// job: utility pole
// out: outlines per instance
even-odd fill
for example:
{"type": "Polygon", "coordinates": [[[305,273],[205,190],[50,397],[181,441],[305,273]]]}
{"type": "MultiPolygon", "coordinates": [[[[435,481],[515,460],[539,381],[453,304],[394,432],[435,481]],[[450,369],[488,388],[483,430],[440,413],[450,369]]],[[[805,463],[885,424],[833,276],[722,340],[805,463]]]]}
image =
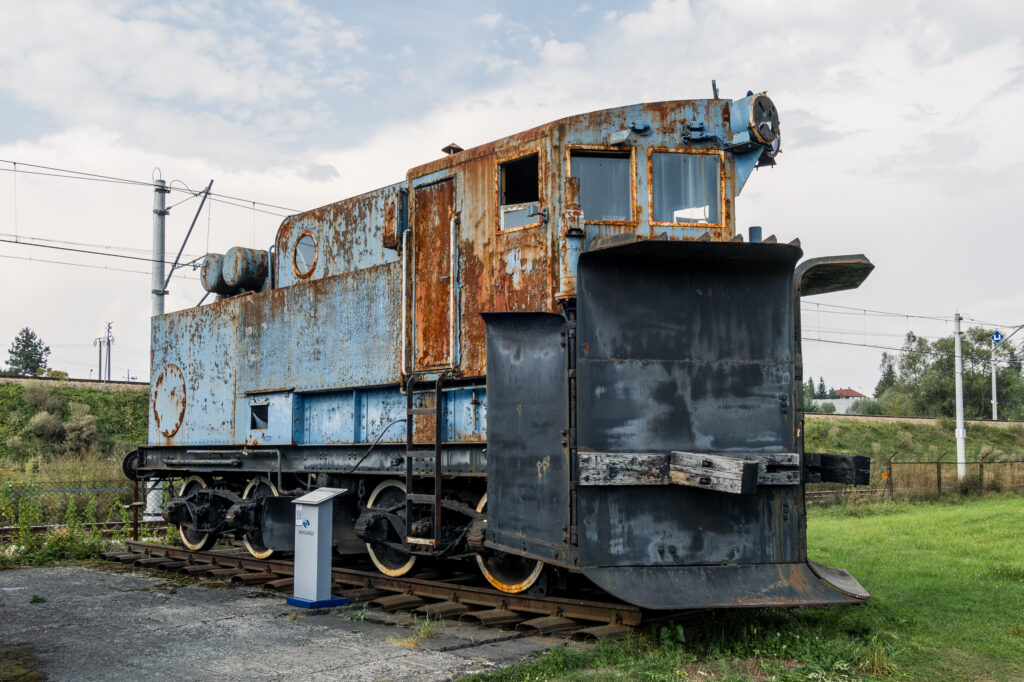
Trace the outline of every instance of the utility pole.
{"type": "Polygon", "coordinates": [[[112,333],[112,322],[108,322],[106,328],[106,333],[105,337],[106,343],[106,380],[111,381],[111,347],[114,340],[112,333]]]}
{"type": "Polygon", "coordinates": [[[957,311],[954,318],[955,324],[954,340],[955,344],[955,374],[956,446],[958,473],[958,479],[963,480],[967,474],[965,447],[966,432],[964,422],[963,389],[962,362],[961,315],[957,311]]]}
{"type": "Polygon", "coordinates": [[[108,322],[106,326],[105,335],[95,338],[94,343],[98,348],[98,372],[97,379],[104,381],[111,381],[111,346],[114,340],[112,333],[112,322],[108,322]],[[104,373],[104,348],[106,353],[106,365],[104,373]]]}
{"type": "MultiPolygon", "coordinates": [[[[166,207],[166,195],[170,192],[163,179],[156,179],[154,183],[152,279],[152,305],[151,316],[160,316],[164,314],[164,300],[167,293],[165,282],[165,218],[169,211],[166,207]]],[[[144,520],[158,520],[161,516],[163,501],[163,486],[161,482],[154,482],[147,493],[144,520]]],[[[152,379],[153,368],[151,364],[150,375],[152,379]]]]}
{"type": "Polygon", "coordinates": [[[992,342],[991,361],[992,405],[992,420],[997,422],[998,418],[997,376],[996,353],[997,343],[994,336],[992,342]]]}
{"type": "Polygon", "coordinates": [[[101,337],[94,339],[94,345],[98,347],[98,369],[97,378],[102,381],[103,377],[103,347],[104,339],[101,337]]]}
{"type": "Polygon", "coordinates": [[[154,183],[154,189],[152,267],[152,316],[164,315],[164,298],[167,292],[164,283],[165,237],[165,217],[169,212],[165,207],[166,194],[170,192],[163,179],[156,179],[154,183]]]}

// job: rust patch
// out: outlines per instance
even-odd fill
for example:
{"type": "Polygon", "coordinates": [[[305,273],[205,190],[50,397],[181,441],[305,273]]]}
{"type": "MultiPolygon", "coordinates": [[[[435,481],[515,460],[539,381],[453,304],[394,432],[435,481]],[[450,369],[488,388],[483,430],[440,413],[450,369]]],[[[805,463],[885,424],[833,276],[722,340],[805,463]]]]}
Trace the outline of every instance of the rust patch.
{"type": "Polygon", "coordinates": [[[155,381],[152,397],[152,410],[156,427],[160,433],[167,438],[173,437],[182,424],[186,403],[186,390],[184,377],[179,367],[174,364],[168,364],[162,370],[155,381]]]}
{"type": "Polygon", "coordinates": [[[451,297],[452,289],[451,248],[451,224],[454,219],[455,183],[453,178],[418,189],[414,193],[415,219],[413,234],[414,277],[414,325],[415,339],[414,368],[418,370],[448,367],[451,342],[451,297]]]}

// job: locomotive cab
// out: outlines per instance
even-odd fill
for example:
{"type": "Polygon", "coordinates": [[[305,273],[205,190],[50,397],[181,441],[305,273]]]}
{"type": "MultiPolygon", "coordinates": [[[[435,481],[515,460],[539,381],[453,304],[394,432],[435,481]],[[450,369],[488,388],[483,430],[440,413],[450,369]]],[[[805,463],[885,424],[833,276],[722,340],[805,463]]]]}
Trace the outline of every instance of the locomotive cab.
{"type": "Polygon", "coordinates": [[[256,557],[291,549],[291,499],[314,487],[333,486],[349,491],[335,502],[335,547],[351,561],[365,553],[379,571],[396,578],[450,557],[474,557],[488,583],[508,593],[540,588],[549,575],[581,574],[612,595],[650,609],[852,603],[868,596],[852,576],[814,564],[806,556],[804,485],[817,480],[866,483],[865,459],[803,452],[799,297],[858,286],[873,267],[862,255],[805,261],[797,243],[745,242],[735,232],[734,201],[756,167],[774,164],[781,140],[778,114],[768,95],[750,93],[741,99],[686,100],[634,105],[573,116],[471,149],[450,145],[441,159],[413,168],[400,183],[284,219],[271,249],[208,255],[203,283],[218,301],[153,319],[153,384],[149,442],[125,459],[131,477],[184,480],[164,514],[193,549],[227,535],[241,536],[256,557]]]}

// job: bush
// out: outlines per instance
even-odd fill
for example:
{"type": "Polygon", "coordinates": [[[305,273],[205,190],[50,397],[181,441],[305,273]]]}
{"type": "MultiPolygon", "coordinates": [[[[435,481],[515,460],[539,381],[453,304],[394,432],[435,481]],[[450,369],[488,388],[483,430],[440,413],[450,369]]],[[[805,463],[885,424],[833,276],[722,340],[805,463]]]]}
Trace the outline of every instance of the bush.
{"type": "Polygon", "coordinates": [[[23,398],[26,403],[38,412],[47,412],[58,415],[62,412],[63,404],[61,400],[50,392],[46,387],[40,386],[31,386],[24,391],[23,398]]]}
{"type": "Polygon", "coordinates": [[[819,405],[818,411],[823,414],[833,414],[836,412],[836,408],[834,404],[830,402],[826,402],[819,405]]]}
{"type": "Polygon", "coordinates": [[[867,399],[861,399],[855,401],[848,410],[847,414],[854,414],[874,416],[879,416],[883,414],[881,403],[879,401],[867,399]]]}
{"type": "Polygon", "coordinates": [[[64,426],[59,417],[49,412],[37,412],[30,420],[23,433],[27,435],[33,436],[43,441],[51,443],[59,442],[63,439],[65,430],[64,426]]]}
{"type": "Polygon", "coordinates": [[[70,416],[64,426],[65,433],[64,446],[66,453],[83,453],[93,451],[98,443],[98,427],[96,417],[90,413],[90,406],[80,403],[69,403],[70,416]]]}
{"type": "Polygon", "coordinates": [[[983,491],[983,487],[981,477],[977,474],[972,474],[959,481],[958,485],[960,494],[966,496],[971,496],[980,495],[983,491]]]}

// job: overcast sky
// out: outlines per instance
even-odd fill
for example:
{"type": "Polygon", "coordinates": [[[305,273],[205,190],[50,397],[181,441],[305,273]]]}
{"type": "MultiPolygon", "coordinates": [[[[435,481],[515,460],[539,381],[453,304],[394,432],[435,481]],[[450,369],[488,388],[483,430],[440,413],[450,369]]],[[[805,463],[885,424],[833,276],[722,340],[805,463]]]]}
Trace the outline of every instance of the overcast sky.
{"type": "MultiPolygon", "coordinates": [[[[784,242],[799,236],[807,257],[864,252],[878,267],[860,290],[806,299],[805,337],[876,346],[898,346],[908,328],[930,337],[951,333],[949,320],[880,316],[860,309],[949,318],[957,308],[977,320],[1007,325],[1023,323],[1021,198],[1024,193],[1024,11],[1020,3],[977,0],[971,3],[682,1],[557,3],[525,2],[340,3],[287,0],[244,3],[41,1],[0,5],[0,239],[57,240],[49,244],[146,256],[151,244],[152,190],[143,186],[67,180],[25,173],[34,164],[148,181],[158,166],[163,178],[201,189],[212,177],[215,192],[281,207],[211,203],[200,217],[186,254],[271,243],[285,209],[304,210],[400,180],[408,168],[436,158],[449,141],[467,148],[567,115],[638,102],[710,97],[713,77],[725,98],[765,89],[779,107],[783,142],[778,167],[756,171],[737,204],[737,228],[758,224],[784,242]]],[[[85,378],[96,364],[93,340],[113,321],[113,375],[148,378],[150,288],[149,263],[0,242],[0,359],[19,328],[30,325],[53,348],[49,365],[85,378]]],[[[879,348],[805,341],[805,374],[870,393],[878,377],[879,348]]],[[[171,281],[168,311],[193,305],[204,295],[194,271],[171,281]]],[[[173,208],[168,219],[168,252],[176,252],[198,204],[191,199],[173,208]]],[[[189,197],[175,191],[172,203],[189,197]]]]}

